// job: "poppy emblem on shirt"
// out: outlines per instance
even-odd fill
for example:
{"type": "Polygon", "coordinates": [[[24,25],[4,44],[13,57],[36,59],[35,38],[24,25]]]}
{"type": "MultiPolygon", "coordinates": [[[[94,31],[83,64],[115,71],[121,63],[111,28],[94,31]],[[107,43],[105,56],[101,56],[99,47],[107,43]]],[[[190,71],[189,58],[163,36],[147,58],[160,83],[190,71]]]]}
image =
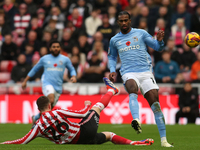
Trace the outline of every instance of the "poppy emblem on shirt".
{"type": "Polygon", "coordinates": [[[127,47],[128,46],[132,43],[129,41],[127,42],[126,43],[127,47]]]}
{"type": "Polygon", "coordinates": [[[54,67],[57,67],[57,64],[55,62],[54,67]]]}

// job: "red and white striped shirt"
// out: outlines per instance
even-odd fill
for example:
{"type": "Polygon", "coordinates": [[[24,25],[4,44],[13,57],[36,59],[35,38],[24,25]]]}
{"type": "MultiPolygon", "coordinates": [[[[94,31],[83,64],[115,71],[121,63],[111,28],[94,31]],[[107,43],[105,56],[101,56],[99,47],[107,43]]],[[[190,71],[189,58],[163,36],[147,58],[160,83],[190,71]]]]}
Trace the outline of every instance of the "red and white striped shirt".
{"type": "Polygon", "coordinates": [[[26,144],[30,142],[32,140],[37,137],[42,137],[47,139],[57,144],[76,143],[78,140],[80,133],[80,124],[78,123],[72,122],[67,119],[68,118],[78,118],[80,119],[86,116],[88,112],[90,105],[86,105],[84,109],[77,111],[67,110],[61,109],[42,113],[39,119],[36,123],[35,127],[30,130],[28,134],[27,134],[23,137],[19,139],[11,141],[7,141],[2,144],[26,144]]]}
{"type": "Polygon", "coordinates": [[[21,16],[18,14],[17,13],[14,17],[14,25],[17,30],[20,29],[26,29],[29,25],[31,19],[31,15],[27,13],[28,14],[24,14],[26,15],[21,16]]]}

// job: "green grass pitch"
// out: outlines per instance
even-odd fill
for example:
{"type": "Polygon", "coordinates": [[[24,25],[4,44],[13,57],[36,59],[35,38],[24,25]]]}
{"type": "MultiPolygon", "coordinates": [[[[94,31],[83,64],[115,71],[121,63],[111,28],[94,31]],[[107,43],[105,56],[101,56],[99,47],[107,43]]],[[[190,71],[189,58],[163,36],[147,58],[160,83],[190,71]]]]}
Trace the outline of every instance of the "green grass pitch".
{"type": "MultiPolygon", "coordinates": [[[[160,146],[160,140],[158,130],[156,125],[142,125],[143,132],[137,135],[135,131],[131,127],[129,124],[116,125],[106,124],[100,124],[98,132],[105,131],[111,131],[119,135],[132,140],[142,140],[146,138],[153,138],[155,142],[150,146],[142,146],[120,145],[115,145],[110,142],[100,145],[57,145],[47,140],[42,138],[38,138],[26,145],[0,145],[0,150],[57,150],[112,150],[126,150],[133,149],[138,150],[143,149],[141,150],[150,149],[154,150],[167,149],[160,146]]],[[[183,150],[200,150],[200,125],[192,125],[166,125],[168,142],[173,143],[175,147],[172,149],[183,150]]],[[[20,138],[26,134],[29,130],[31,126],[30,124],[0,124],[0,142],[8,140],[14,140],[20,138]]]]}

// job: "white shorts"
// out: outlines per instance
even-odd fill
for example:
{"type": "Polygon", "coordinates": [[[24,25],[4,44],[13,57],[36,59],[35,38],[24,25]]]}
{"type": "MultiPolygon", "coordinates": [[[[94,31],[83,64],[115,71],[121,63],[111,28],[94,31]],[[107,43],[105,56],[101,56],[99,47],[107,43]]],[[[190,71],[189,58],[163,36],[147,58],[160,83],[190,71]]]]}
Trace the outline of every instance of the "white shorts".
{"type": "Polygon", "coordinates": [[[159,89],[159,88],[156,82],[152,73],[150,72],[143,72],[139,73],[131,72],[132,73],[127,73],[122,76],[122,79],[125,86],[126,81],[130,79],[131,79],[135,80],[137,84],[140,89],[140,90],[143,95],[147,92],[153,89],[159,89]]]}
{"type": "Polygon", "coordinates": [[[60,93],[58,93],[55,91],[53,86],[51,85],[45,85],[47,86],[42,86],[42,91],[45,96],[48,96],[50,94],[54,94],[54,98],[55,96],[53,106],[55,106],[60,96],[60,93]]]}

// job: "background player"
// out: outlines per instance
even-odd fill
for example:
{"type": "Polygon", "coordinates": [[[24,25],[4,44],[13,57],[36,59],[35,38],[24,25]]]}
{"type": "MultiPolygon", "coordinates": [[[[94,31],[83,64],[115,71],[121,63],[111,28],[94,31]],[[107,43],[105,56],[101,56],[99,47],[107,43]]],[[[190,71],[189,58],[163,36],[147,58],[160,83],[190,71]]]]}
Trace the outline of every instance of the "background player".
{"type": "MultiPolygon", "coordinates": [[[[76,72],[69,58],[65,56],[60,54],[61,46],[59,42],[57,41],[52,41],[50,44],[50,50],[51,54],[48,54],[42,57],[36,65],[30,71],[25,79],[22,84],[22,88],[24,89],[26,88],[26,84],[29,79],[34,76],[36,72],[40,70],[40,68],[44,67],[44,71],[42,77],[42,90],[43,94],[49,98],[51,104],[51,108],[53,108],[56,104],[58,100],[61,93],[62,93],[63,75],[66,67],[69,71],[71,76],[70,81],[74,83],[75,81],[76,83],[76,72]]],[[[40,116],[40,114],[37,115],[32,117],[33,121],[33,124],[40,116]]]]}
{"type": "Polygon", "coordinates": [[[133,118],[134,118],[131,124],[133,128],[138,132],[136,133],[142,133],[141,126],[139,119],[139,107],[137,99],[138,95],[138,88],[140,88],[142,93],[147,100],[154,114],[156,123],[160,134],[161,140],[161,146],[166,147],[174,147],[168,143],[166,138],[166,134],[165,123],[164,117],[160,107],[158,96],[158,90],[159,88],[156,83],[154,77],[152,73],[152,65],[151,58],[147,51],[147,45],[155,50],[161,51],[164,45],[163,39],[164,35],[164,31],[159,30],[157,34],[157,40],[153,39],[151,35],[144,30],[140,29],[131,28],[130,14],[125,11],[121,11],[118,16],[118,21],[117,21],[121,31],[113,37],[111,38],[108,52],[109,66],[110,70],[109,79],[113,82],[116,76],[115,71],[118,53],[121,60],[122,64],[120,71],[124,84],[126,89],[129,94],[129,105],[133,118]]]}
{"type": "Polygon", "coordinates": [[[91,104],[91,101],[85,101],[85,108],[79,111],[63,110],[63,109],[51,111],[51,104],[49,100],[46,96],[41,96],[36,102],[39,109],[41,113],[41,116],[36,123],[36,124],[23,138],[12,141],[7,141],[0,144],[26,144],[33,140],[34,138],[39,137],[47,138],[48,139],[56,144],[63,144],[67,143],[72,144],[101,144],[105,142],[110,141],[115,144],[138,145],[150,145],[154,143],[153,139],[147,139],[140,141],[132,141],[119,136],[111,132],[107,132],[97,133],[98,126],[100,113],[108,104],[113,95],[117,94],[118,90],[112,82],[108,79],[104,77],[104,81],[107,86],[108,91],[100,100],[100,101],[95,104],[90,111],[88,111],[91,104]],[[71,122],[66,118],[83,118],[80,123],[71,122]]]}

